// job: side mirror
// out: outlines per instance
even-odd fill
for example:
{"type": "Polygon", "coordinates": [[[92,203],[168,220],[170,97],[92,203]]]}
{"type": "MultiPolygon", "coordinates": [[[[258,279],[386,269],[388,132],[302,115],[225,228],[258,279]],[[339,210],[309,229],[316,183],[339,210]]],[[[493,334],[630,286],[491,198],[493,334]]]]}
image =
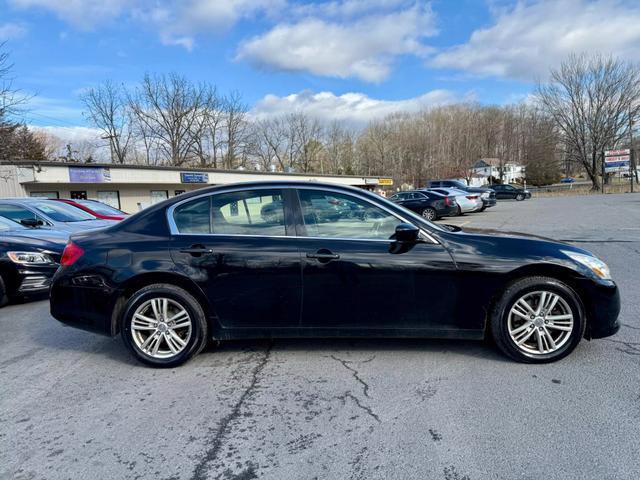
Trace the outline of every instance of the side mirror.
{"type": "Polygon", "coordinates": [[[402,223],[397,225],[395,231],[395,240],[398,242],[414,243],[418,241],[420,229],[414,225],[406,223],[402,223]]]}
{"type": "Polygon", "coordinates": [[[20,223],[25,226],[32,228],[36,228],[44,224],[43,223],[43,222],[34,218],[26,218],[20,220],[20,223]]]}

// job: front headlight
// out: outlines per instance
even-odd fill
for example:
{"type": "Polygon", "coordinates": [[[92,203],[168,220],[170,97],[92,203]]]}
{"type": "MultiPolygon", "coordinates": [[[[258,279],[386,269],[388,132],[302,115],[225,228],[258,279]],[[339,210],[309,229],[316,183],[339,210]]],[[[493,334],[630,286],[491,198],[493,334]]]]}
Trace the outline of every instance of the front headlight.
{"type": "Polygon", "coordinates": [[[481,198],[485,199],[489,198],[490,194],[489,192],[484,192],[481,194],[481,198]]]}
{"type": "Polygon", "coordinates": [[[611,280],[611,275],[609,267],[601,260],[593,256],[570,251],[561,251],[575,261],[588,268],[600,278],[604,280],[611,280]]]}
{"type": "Polygon", "coordinates": [[[15,263],[22,264],[50,264],[54,263],[53,259],[47,255],[43,253],[33,252],[9,251],[7,255],[11,261],[15,263]]]}

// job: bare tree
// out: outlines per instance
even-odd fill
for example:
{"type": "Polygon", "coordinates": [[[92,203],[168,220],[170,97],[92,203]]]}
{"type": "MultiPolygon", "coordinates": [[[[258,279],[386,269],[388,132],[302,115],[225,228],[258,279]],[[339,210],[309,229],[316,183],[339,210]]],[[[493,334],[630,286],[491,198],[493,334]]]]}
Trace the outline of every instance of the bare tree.
{"type": "Polygon", "coordinates": [[[127,99],[122,89],[107,81],[103,85],[90,89],[81,98],[86,108],[87,116],[91,123],[102,131],[104,139],[108,139],[111,155],[111,160],[122,164],[126,162],[132,137],[132,130],[129,122],[130,118],[127,99]]]}
{"type": "Polygon", "coordinates": [[[537,86],[537,98],[541,106],[553,119],[562,136],[568,151],[580,161],[592,183],[593,189],[599,189],[600,156],[605,149],[614,147],[627,135],[630,119],[636,119],[640,110],[640,71],[637,65],[627,63],[612,57],[579,55],[572,55],[556,70],[551,70],[551,82],[537,86]]]}
{"type": "Polygon", "coordinates": [[[138,131],[144,131],[149,145],[155,144],[166,161],[173,165],[181,165],[187,162],[193,155],[195,141],[193,133],[194,127],[201,115],[204,107],[207,94],[205,85],[194,85],[185,78],[176,74],[158,76],[145,75],[141,85],[134,94],[129,96],[129,103],[136,121],[140,124],[138,131]]]}
{"type": "Polygon", "coordinates": [[[5,49],[6,42],[0,42],[0,125],[6,122],[8,117],[19,112],[20,106],[25,104],[30,98],[23,94],[14,87],[11,75],[13,64],[10,63],[9,54],[5,49]]]}
{"type": "Polygon", "coordinates": [[[240,158],[240,165],[245,164],[242,160],[244,157],[243,147],[246,146],[249,132],[247,118],[248,107],[243,101],[240,92],[234,91],[225,97],[222,103],[224,114],[224,128],[226,140],[226,153],[224,156],[224,167],[230,169],[234,167],[240,158]]]}

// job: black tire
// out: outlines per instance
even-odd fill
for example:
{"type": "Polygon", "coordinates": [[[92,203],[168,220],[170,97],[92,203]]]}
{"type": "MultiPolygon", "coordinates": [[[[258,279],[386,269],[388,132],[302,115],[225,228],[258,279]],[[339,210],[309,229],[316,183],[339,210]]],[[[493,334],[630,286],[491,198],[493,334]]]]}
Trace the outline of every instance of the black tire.
{"type": "Polygon", "coordinates": [[[9,302],[9,298],[7,293],[5,284],[3,279],[1,275],[0,278],[0,307],[4,306],[9,302]]]}
{"type": "Polygon", "coordinates": [[[208,336],[208,328],[206,316],[200,304],[190,293],[179,287],[169,284],[153,284],[140,289],[129,298],[123,310],[121,334],[124,343],[137,359],[143,363],[154,367],[169,368],[178,366],[186,362],[192,357],[201,352],[207,344],[208,336]],[[174,301],[187,311],[191,320],[191,334],[186,346],[177,354],[168,358],[155,358],[144,352],[136,345],[132,335],[131,323],[136,309],[145,302],[155,297],[166,298],[174,301]]]}
{"type": "Polygon", "coordinates": [[[584,335],[586,320],[581,300],[572,288],[558,279],[547,277],[538,276],[534,277],[525,277],[510,284],[500,299],[494,306],[491,312],[490,323],[490,333],[498,348],[506,355],[517,361],[524,363],[547,363],[559,360],[570,354],[578,344],[584,335]],[[508,328],[508,319],[509,313],[516,301],[526,294],[539,290],[549,291],[558,295],[565,301],[573,316],[573,328],[564,344],[555,351],[548,353],[532,354],[522,350],[510,336],[508,328]]]}
{"type": "Polygon", "coordinates": [[[480,212],[484,212],[487,208],[487,206],[483,204],[482,208],[478,211],[480,212]]]}
{"type": "Polygon", "coordinates": [[[523,201],[525,199],[525,195],[521,193],[520,193],[518,194],[517,194],[515,198],[517,202],[518,201],[523,201]]]}
{"type": "Polygon", "coordinates": [[[426,219],[430,221],[432,221],[437,220],[438,216],[436,210],[430,207],[427,207],[421,211],[421,216],[426,219]]]}

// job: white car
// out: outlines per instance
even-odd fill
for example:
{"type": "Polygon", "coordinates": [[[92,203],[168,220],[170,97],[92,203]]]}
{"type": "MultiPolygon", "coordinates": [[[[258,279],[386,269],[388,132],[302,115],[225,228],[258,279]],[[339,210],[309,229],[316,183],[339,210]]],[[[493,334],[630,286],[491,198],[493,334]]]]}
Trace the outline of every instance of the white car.
{"type": "Polygon", "coordinates": [[[460,214],[475,212],[483,209],[483,202],[480,193],[472,193],[454,188],[446,188],[442,187],[440,188],[433,188],[428,190],[443,194],[445,195],[454,196],[459,206],[460,214]]]}

